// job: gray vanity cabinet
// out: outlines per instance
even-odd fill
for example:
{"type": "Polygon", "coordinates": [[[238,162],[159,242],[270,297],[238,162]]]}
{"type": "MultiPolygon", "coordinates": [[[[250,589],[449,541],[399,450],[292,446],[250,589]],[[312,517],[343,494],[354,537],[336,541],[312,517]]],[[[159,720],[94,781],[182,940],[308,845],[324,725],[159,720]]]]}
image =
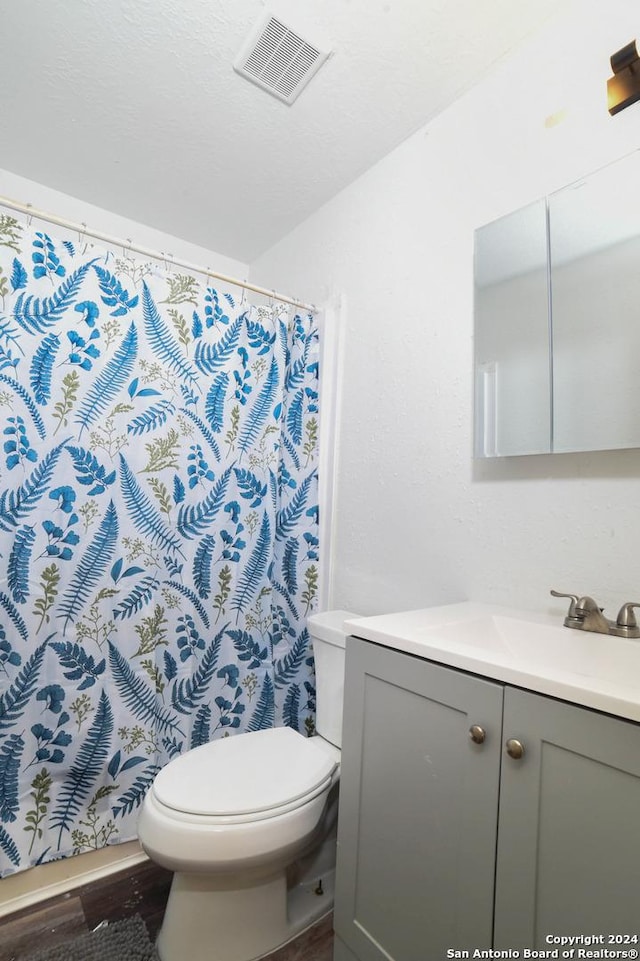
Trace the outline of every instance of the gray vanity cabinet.
{"type": "Polygon", "coordinates": [[[640,725],[509,686],[505,687],[503,739],[521,739],[526,752],[521,760],[514,761],[504,753],[501,774],[497,859],[494,948],[548,947],[546,935],[623,934],[640,936],[640,725]]]}
{"type": "Polygon", "coordinates": [[[446,958],[448,949],[549,948],[546,935],[640,934],[640,725],[449,668],[355,638],[348,639],[335,912],[335,961],[421,961],[446,958]],[[513,755],[524,747],[522,758],[511,757],[504,748],[509,739],[513,755]],[[481,743],[474,743],[469,733],[472,727],[481,743]]]}
{"type": "Polygon", "coordinates": [[[347,650],[336,890],[334,922],[337,935],[335,959],[357,958],[361,961],[422,961],[444,958],[448,947],[491,947],[492,941],[493,895],[503,687],[350,637],[347,650]],[[474,743],[468,733],[473,724],[487,731],[484,743],[474,743]]]}

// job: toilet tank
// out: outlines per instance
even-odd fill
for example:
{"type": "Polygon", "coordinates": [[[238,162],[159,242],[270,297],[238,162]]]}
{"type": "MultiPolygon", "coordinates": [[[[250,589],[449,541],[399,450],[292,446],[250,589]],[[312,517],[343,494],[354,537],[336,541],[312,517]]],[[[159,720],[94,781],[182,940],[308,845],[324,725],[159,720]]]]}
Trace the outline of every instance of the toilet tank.
{"type": "Polygon", "coordinates": [[[335,610],[312,615],[308,619],[308,630],[312,640],[316,675],[316,732],[335,746],[341,747],[345,660],[345,643],[347,634],[343,626],[346,619],[354,618],[360,615],[344,610],[335,610]]]}

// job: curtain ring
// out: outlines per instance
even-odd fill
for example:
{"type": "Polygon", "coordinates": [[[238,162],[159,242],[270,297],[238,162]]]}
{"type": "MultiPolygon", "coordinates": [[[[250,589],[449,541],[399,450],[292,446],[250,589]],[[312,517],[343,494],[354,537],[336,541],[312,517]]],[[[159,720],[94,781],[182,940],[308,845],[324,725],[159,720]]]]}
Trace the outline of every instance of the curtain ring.
{"type": "MultiPolygon", "coordinates": [[[[33,220],[33,214],[32,212],[28,212],[27,217],[27,227],[30,228],[33,220]]],[[[27,203],[26,206],[28,211],[31,211],[33,205],[31,203],[27,203]]]]}
{"type": "Polygon", "coordinates": [[[78,231],[78,243],[80,244],[86,237],[87,226],[85,222],[81,222],[80,225],[83,229],[78,231]]]}
{"type": "MultiPolygon", "coordinates": [[[[132,244],[132,239],[130,238],[126,238],[126,240],[128,247],[128,252],[130,256],[132,244]]],[[[127,252],[125,251],[125,247],[123,243],[122,248],[122,253],[123,259],[127,259],[127,252]]]]}
{"type": "MultiPolygon", "coordinates": [[[[175,270],[175,267],[173,263],[173,254],[169,252],[166,256],[171,262],[171,266],[167,268],[167,272],[171,274],[173,274],[175,270]]],[[[165,263],[166,265],[166,260],[165,263]]]]}

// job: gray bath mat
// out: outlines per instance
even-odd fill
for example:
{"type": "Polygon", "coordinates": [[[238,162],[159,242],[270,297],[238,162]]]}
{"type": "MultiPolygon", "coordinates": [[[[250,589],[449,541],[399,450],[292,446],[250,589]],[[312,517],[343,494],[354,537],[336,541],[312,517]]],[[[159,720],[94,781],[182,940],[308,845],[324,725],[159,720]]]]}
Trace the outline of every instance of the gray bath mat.
{"type": "Polygon", "coordinates": [[[145,924],[141,917],[137,915],[127,919],[111,923],[94,931],[50,948],[29,955],[24,961],[158,961],[158,955],[149,938],[145,924]]]}

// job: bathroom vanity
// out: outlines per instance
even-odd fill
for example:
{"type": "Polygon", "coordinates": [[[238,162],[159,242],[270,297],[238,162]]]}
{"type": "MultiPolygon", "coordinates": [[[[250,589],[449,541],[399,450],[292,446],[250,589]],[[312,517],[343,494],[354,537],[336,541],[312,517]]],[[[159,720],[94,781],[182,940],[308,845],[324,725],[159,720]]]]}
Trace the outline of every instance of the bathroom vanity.
{"type": "Polygon", "coordinates": [[[470,604],[348,621],[347,658],[335,914],[335,961],[421,961],[451,957],[446,950],[526,948],[550,951],[559,944],[546,938],[603,935],[602,947],[640,947],[640,642],[567,630],[554,618],[470,604]]]}

